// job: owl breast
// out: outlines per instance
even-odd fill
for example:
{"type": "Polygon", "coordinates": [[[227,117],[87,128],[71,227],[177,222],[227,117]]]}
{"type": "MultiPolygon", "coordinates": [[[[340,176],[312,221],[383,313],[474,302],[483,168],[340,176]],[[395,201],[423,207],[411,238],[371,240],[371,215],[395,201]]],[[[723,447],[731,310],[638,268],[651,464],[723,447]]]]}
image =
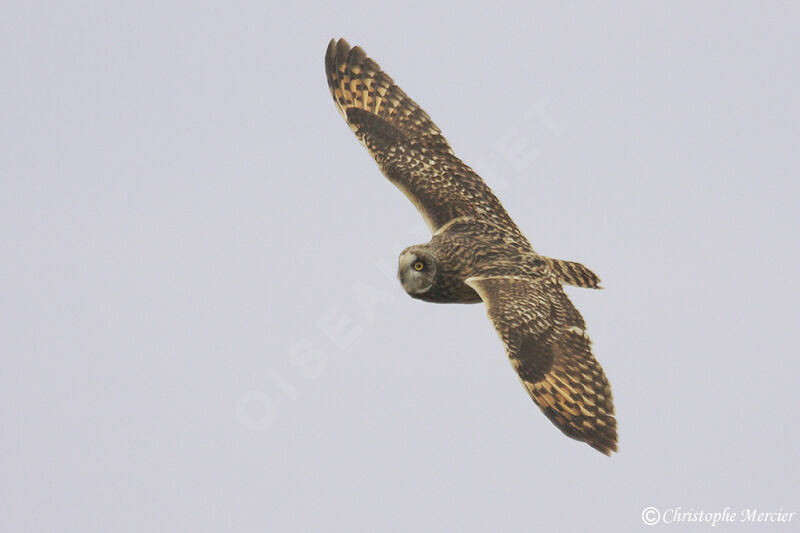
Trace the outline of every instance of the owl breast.
{"type": "Polygon", "coordinates": [[[478,293],[464,283],[462,277],[449,275],[445,272],[440,272],[437,276],[431,288],[423,293],[417,294],[408,293],[411,297],[428,302],[437,303],[477,303],[482,301],[478,293]]]}

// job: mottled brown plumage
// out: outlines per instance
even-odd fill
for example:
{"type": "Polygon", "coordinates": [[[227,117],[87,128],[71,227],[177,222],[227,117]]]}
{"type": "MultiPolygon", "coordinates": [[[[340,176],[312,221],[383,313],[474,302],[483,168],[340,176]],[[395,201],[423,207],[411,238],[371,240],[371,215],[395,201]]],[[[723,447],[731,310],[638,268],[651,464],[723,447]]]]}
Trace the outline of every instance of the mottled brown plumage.
{"type": "Polygon", "coordinates": [[[329,88],[339,111],[378,164],[383,174],[414,203],[434,235],[429,243],[409,247],[400,255],[398,275],[406,291],[414,298],[437,303],[485,303],[489,317],[504,344],[509,358],[531,397],[553,423],[567,435],[608,454],[617,449],[616,422],[610,387],[600,365],[593,356],[583,320],[563,291],[562,283],[598,289],[600,279],[582,264],[539,256],[480,177],[457,157],[428,115],[412,100],[358,47],[351,48],[344,39],[330,42],[325,59],[329,88]]]}

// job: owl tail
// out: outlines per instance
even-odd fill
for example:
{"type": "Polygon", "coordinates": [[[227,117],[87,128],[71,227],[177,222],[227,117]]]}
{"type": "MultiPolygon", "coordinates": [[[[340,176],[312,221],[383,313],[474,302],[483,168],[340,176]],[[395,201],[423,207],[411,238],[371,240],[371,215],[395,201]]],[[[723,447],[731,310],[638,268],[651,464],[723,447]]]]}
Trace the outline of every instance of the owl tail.
{"type": "Polygon", "coordinates": [[[585,288],[591,288],[600,289],[600,280],[596,274],[580,263],[569,261],[547,258],[551,269],[558,280],[562,283],[585,288]]]}

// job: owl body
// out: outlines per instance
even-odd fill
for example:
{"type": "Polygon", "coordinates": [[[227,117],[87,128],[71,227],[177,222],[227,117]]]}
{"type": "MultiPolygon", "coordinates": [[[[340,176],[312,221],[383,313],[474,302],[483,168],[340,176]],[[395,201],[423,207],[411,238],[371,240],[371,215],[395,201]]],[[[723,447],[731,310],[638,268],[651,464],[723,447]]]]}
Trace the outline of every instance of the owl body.
{"type": "Polygon", "coordinates": [[[488,224],[474,221],[463,221],[449,227],[445,232],[434,235],[429,243],[412,246],[402,251],[399,262],[398,277],[411,297],[433,303],[478,303],[482,301],[477,292],[465,282],[468,278],[479,276],[490,276],[501,270],[504,275],[513,274],[524,276],[541,276],[550,275],[545,266],[545,261],[533,251],[527,241],[522,241],[488,224]],[[431,285],[423,293],[409,288],[405,281],[418,272],[411,270],[419,259],[422,263],[421,275],[431,271],[431,285]]]}
{"type": "Polygon", "coordinates": [[[375,160],[383,174],[408,197],[422,215],[433,235],[429,243],[407,247],[399,256],[398,277],[405,291],[413,298],[434,303],[485,303],[488,316],[504,345],[510,361],[530,397],[561,432],[608,455],[617,450],[616,421],[610,385],[593,354],[583,319],[564,293],[562,284],[599,289],[598,277],[582,264],[538,255],[484,181],[454,153],[431,118],[359,47],[352,47],[343,39],[329,43],[325,59],[328,84],[338,111],[375,160]]]}

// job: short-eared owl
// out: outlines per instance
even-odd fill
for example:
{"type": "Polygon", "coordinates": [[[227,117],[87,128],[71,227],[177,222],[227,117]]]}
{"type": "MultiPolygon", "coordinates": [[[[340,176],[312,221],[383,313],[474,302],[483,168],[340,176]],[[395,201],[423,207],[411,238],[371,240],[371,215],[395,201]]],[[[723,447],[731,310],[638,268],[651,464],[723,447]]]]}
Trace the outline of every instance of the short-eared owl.
{"type": "Polygon", "coordinates": [[[582,264],[539,256],[480,177],[454,154],[440,131],[425,112],[398,87],[360,47],[352,47],[343,39],[329,42],[325,59],[328,84],[339,112],[376,161],[384,175],[412,201],[422,215],[434,236],[428,243],[409,247],[400,254],[398,277],[410,297],[437,303],[485,303],[489,318],[499,334],[511,362],[532,399],[562,432],[609,455],[618,448],[611,389],[602,369],[593,356],[583,320],[563,291],[562,284],[598,289],[599,278],[582,264]]]}

